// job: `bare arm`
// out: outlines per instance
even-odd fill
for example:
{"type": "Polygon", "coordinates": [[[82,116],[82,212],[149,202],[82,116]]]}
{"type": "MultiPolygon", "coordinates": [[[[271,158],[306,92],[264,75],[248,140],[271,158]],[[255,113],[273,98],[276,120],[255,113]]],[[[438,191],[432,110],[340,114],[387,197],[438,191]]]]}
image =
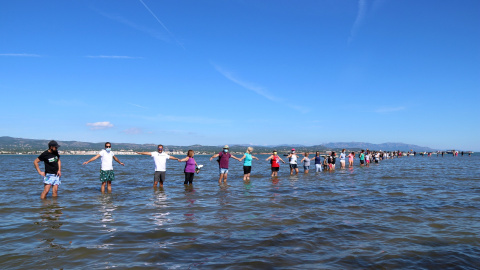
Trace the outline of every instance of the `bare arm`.
{"type": "Polygon", "coordinates": [[[273,158],[275,156],[272,155],[265,160],[267,161],[273,158]]]}
{"type": "Polygon", "coordinates": [[[220,154],[217,154],[213,155],[210,159],[210,161],[214,158],[218,157],[219,155],[220,154]]]}
{"type": "Polygon", "coordinates": [[[252,159],[260,160],[256,157],[254,155],[253,157],[252,155],[252,159]]]}
{"type": "Polygon", "coordinates": [[[100,154],[97,154],[97,155],[93,157],[89,160],[83,163],[83,165],[85,165],[99,158],[100,156],[100,154]]]}
{"type": "Polygon", "coordinates": [[[151,152],[136,152],[137,154],[142,155],[147,155],[151,156],[151,152]]]}
{"type": "Polygon", "coordinates": [[[61,161],[59,158],[58,163],[58,171],[57,174],[59,178],[61,175],[61,161]]]}
{"type": "Polygon", "coordinates": [[[186,157],[182,159],[178,159],[179,162],[184,162],[188,161],[190,157],[186,156],[188,157],[186,157]]]}
{"type": "Polygon", "coordinates": [[[173,156],[170,156],[169,159],[178,160],[179,160],[179,159],[173,156]]]}
{"type": "Polygon", "coordinates": [[[231,156],[231,157],[239,161],[240,161],[242,160],[232,155],[231,156]]]}
{"type": "Polygon", "coordinates": [[[35,168],[40,175],[44,177],[45,177],[45,173],[41,171],[38,163],[40,162],[39,158],[36,158],[34,162],[34,164],[35,168]]]}
{"type": "Polygon", "coordinates": [[[285,162],[286,161],[282,161],[284,160],[279,157],[279,161],[280,159],[284,164],[285,162]]]}
{"type": "Polygon", "coordinates": [[[118,158],[115,156],[113,156],[113,159],[117,162],[123,166],[126,165],[124,163],[120,162],[118,158]]]}
{"type": "Polygon", "coordinates": [[[246,157],[245,153],[242,158],[238,159],[240,161],[246,158],[246,157]]]}

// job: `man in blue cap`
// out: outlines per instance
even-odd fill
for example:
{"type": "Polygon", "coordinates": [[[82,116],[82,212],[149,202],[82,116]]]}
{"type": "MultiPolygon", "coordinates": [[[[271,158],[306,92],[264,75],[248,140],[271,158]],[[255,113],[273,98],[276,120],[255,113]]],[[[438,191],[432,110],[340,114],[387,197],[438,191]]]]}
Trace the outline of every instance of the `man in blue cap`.
{"type": "Polygon", "coordinates": [[[49,149],[45,151],[39,156],[34,160],[34,165],[37,171],[40,175],[44,177],[44,189],[41,195],[41,199],[45,199],[48,193],[53,185],[52,193],[52,197],[58,197],[58,187],[61,183],[60,179],[61,175],[61,165],[60,156],[58,153],[58,148],[60,147],[56,141],[52,140],[48,144],[49,149]],[[39,163],[40,161],[44,162],[44,166],[45,168],[44,172],[40,170],[39,163]]]}

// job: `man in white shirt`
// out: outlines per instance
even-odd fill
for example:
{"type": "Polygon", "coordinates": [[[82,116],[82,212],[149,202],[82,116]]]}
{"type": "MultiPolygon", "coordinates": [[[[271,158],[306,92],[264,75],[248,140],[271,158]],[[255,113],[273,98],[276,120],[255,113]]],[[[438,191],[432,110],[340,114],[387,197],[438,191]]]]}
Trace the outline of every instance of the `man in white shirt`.
{"type": "Polygon", "coordinates": [[[108,192],[111,192],[111,184],[114,179],[113,164],[113,159],[124,167],[124,163],[120,162],[118,158],[114,154],[111,150],[111,143],[106,141],[105,145],[105,149],[101,150],[98,154],[89,160],[82,164],[85,165],[101,157],[101,164],[100,181],[102,182],[101,191],[103,194],[105,191],[105,183],[107,186],[108,192]]]}
{"type": "Polygon", "coordinates": [[[169,159],[178,160],[178,158],[169,155],[163,152],[163,145],[158,145],[157,147],[157,151],[155,152],[136,152],[137,154],[144,155],[148,155],[153,157],[155,164],[154,183],[153,187],[156,188],[158,183],[160,183],[160,187],[163,187],[163,183],[165,179],[166,171],[166,161],[169,159]]]}

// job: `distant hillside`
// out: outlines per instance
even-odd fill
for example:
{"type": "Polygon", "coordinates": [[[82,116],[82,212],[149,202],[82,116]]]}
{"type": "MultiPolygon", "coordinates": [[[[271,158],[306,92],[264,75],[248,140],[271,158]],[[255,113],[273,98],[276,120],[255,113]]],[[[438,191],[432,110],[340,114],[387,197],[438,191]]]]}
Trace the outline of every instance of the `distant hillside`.
{"type": "MultiPolygon", "coordinates": [[[[434,151],[434,149],[409,144],[399,143],[391,143],[375,144],[360,142],[342,142],[338,143],[329,143],[322,145],[307,146],[295,144],[287,145],[273,145],[263,146],[253,145],[255,153],[271,153],[274,149],[281,153],[288,153],[294,147],[298,153],[309,151],[311,153],[317,151],[333,150],[337,151],[343,148],[350,150],[368,149],[373,150],[387,150],[385,151],[396,150],[407,151],[411,149],[415,151],[434,151]]],[[[39,151],[47,149],[49,140],[29,139],[4,136],[0,138],[0,152],[9,153],[39,151]]],[[[104,142],[98,143],[71,141],[57,141],[61,146],[60,150],[65,151],[97,151],[104,148],[104,142]]],[[[151,144],[119,143],[112,141],[113,149],[117,151],[155,151],[157,144],[151,144]]],[[[197,145],[187,146],[165,145],[166,149],[174,151],[186,151],[191,149],[197,152],[214,153],[220,151],[223,145],[211,146],[197,145]]],[[[230,146],[230,152],[244,152],[249,145],[234,144],[230,146]]]]}
{"type": "Polygon", "coordinates": [[[436,150],[428,147],[424,147],[416,145],[401,143],[388,143],[376,144],[361,142],[338,142],[336,143],[328,143],[323,145],[329,148],[333,148],[360,149],[380,150],[389,151],[393,151],[397,150],[404,151],[411,151],[409,150],[418,151],[434,151],[436,150]]]}

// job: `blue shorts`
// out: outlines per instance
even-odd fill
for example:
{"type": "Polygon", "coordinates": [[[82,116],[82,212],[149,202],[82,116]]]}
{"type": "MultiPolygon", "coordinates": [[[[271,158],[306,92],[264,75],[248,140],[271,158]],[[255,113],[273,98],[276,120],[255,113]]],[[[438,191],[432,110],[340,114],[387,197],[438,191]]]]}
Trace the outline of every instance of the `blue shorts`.
{"type": "Polygon", "coordinates": [[[51,185],[59,185],[61,184],[60,177],[55,174],[48,174],[48,172],[44,178],[44,184],[51,185]]]}
{"type": "Polygon", "coordinates": [[[219,172],[220,170],[220,174],[228,174],[228,168],[220,168],[219,172]]]}
{"type": "Polygon", "coordinates": [[[296,164],[290,164],[290,168],[293,169],[297,169],[298,167],[298,165],[296,164]]]}
{"type": "Polygon", "coordinates": [[[303,166],[304,168],[304,170],[309,170],[310,168],[310,166],[303,166]]]}

